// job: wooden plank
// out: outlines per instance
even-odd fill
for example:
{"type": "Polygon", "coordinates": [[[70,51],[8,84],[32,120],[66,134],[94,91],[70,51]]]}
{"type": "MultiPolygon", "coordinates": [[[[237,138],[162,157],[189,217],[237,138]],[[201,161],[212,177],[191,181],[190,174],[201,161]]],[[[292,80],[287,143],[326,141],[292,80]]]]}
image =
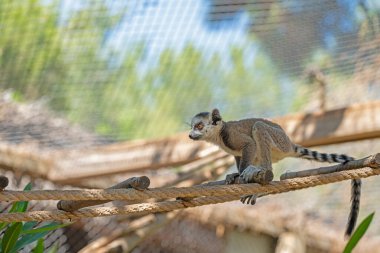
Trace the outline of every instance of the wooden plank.
{"type": "Polygon", "coordinates": [[[51,152],[48,154],[37,149],[36,147],[28,145],[10,145],[7,143],[0,143],[0,167],[7,170],[17,171],[19,173],[25,173],[35,177],[47,178],[47,176],[53,168],[53,164],[55,153],[51,152]]]}
{"type": "Polygon", "coordinates": [[[380,137],[380,100],[363,104],[357,104],[344,108],[321,112],[305,114],[296,114],[273,119],[277,123],[281,125],[294,142],[307,147],[312,146],[326,145],[339,143],[380,137]]]}
{"type": "MultiPolygon", "coordinates": [[[[48,176],[53,180],[63,183],[69,183],[91,177],[96,177],[125,172],[132,172],[182,165],[221,151],[216,147],[203,142],[195,142],[189,139],[186,132],[169,138],[146,141],[138,141],[115,144],[83,152],[74,152],[70,154],[64,154],[64,158],[57,163],[59,167],[48,176]]],[[[280,124],[289,135],[293,141],[306,147],[311,146],[332,144],[341,142],[380,137],[380,101],[372,102],[329,111],[306,114],[298,114],[272,119],[280,124]]]]}
{"type": "MultiPolygon", "coordinates": [[[[4,144],[0,144],[0,163],[2,167],[45,178],[56,182],[65,183],[77,182],[85,178],[105,176],[128,172],[135,172],[150,169],[157,169],[172,166],[177,166],[185,164],[207,157],[212,154],[221,153],[218,148],[204,142],[196,142],[189,139],[187,132],[167,138],[154,140],[142,140],[112,144],[107,146],[98,147],[90,150],[80,150],[49,152],[43,151],[33,147],[20,145],[9,146],[4,144]]],[[[380,137],[380,100],[368,103],[355,105],[345,108],[315,113],[290,115],[273,119],[282,126],[294,142],[306,146],[324,145],[380,137]]]]}
{"type": "Polygon", "coordinates": [[[189,139],[187,135],[181,134],[168,138],[141,142],[135,145],[129,145],[121,142],[120,147],[114,144],[109,147],[101,147],[86,151],[66,153],[62,155],[62,159],[57,164],[57,168],[49,174],[49,178],[55,182],[64,183],[70,183],[87,178],[96,177],[127,172],[133,172],[151,169],[157,169],[172,166],[179,166],[202,158],[220,152],[218,148],[204,142],[195,142],[189,139]]]}

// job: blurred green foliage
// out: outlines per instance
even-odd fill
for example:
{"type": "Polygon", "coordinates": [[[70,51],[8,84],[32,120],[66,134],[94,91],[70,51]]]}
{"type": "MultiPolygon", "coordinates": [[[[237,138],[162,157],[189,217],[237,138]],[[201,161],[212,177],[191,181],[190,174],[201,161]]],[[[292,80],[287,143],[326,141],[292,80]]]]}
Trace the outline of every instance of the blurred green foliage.
{"type": "MultiPolygon", "coordinates": [[[[13,97],[16,101],[46,99],[51,108],[66,115],[70,119],[103,134],[111,134],[118,138],[129,139],[169,135],[185,126],[184,120],[200,110],[207,110],[216,105],[228,105],[243,99],[243,104],[257,114],[269,116],[275,104],[276,99],[280,99],[280,91],[277,74],[270,61],[265,55],[259,53],[252,63],[244,62],[244,49],[237,47],[231,48],[229,54],[230,62],[229,66],[221,66],[221,55],[216,53],[207,59],[200,50],[190,44],[178,52],[169,48],[161,52],[157,63],[144,70],[139,67],[144,61],[145,46],[143,42],[132,46],[126,54],[121,56],[109,49],[104,51],[104,38],[106,33],[120,21],[121,13],[110,12],[104,4],[92,1],[84,2],[80,9],[73,11],[64,20],[61,15],[57,1],[43,3],[37,0],[23,1],[4,0],[0,6],[2,24],[7,24],[0,39],[0,88],[13,90],[13,97]],[[116,68],[111,62],[116,55],[120,60],[116,68]],[[98,16],[93,13],[103,13],[98,16]]],[[[226,118],[237,118],[232,107],[222,108],[226,118]]]]}
{"type": "MultiPolygon", "coordinates": [[[[226,119],[254,116],[270,117],[275,112],[285,113],[291,110],[299,110],[307,101],[306,97],[294,96],[297,91],[310,88],[302,87],[302,80],[295,83],[295,88],[285,91],[280,79],[281,74],[277,65],[265,50],[260,49],[260,43],[254,38],[250,39],[256,46],[255,57],[249,62],[245,56],[248,45],[235,46],[223,51],[223,55],[217,51],[211,56],[195,46],[190,44],[179,50],[169,48],[159,52],[157,63],[146,65],[147,42],[129,43],[126,52],[120,52],[106,45],[110,32],[121,23],[125,10],[110,10],[106,5],[106,1],[78,1],[80,7],[62,12],[62,1],[16,0],[3,0],[0,6],[1,29],[0,44],[0,90],[12,89],[14,101],[46,100],[51,108],[61,113],[74,122],[79,123],[99,133],[122,139],[144,138],[169,135],[185,128],[185,120],[201,110],[209,110],[218,105],[226,119]],[[278,108],[279,104],[287,106],[278,108]]],[[[311,54],[311,60],[323,64],[329,64],[329,58],[323,53],[311,54]]],[[[262,49],[268,47],[267,41],[261,38],[262,49]]]]}
{"type": "MultiPolygon", "coordinates": [[[[2,231],[0,238],[0,253],[14,253],[18,252],[22,249],[31,244],[37,242],[32,252],[37,253],[44,252],[44,238],[48,233],[57,229],[62,228],[71,224],[72,223],[60,224],[53,222],[46,223],[43,225],[39,224],[33,221],[28,222],[12,222],[14,223],[2,222],[0,224],[0,232],[2,231]]],[[[29,202],[25,201],[22,201],[14,203],[8,213],[22,213],[27,211],[28,206],[29,202]]],[[[53,253],[57,252],[58,247],[55,244],[50,250],[45,252],[53,253]]],[[[32,184],[30,183],[25,186],[24,191],[30,191],[32,188],[32,184]]]]}
{"type": "Polygon", "coordinates": [[[374,212],[369,215],[361,222],[352,235],[350,239],[347,243],[343,251],[343,253],[349,253],[353,251],[353,250],[364,235],[369,227],[372,221],[375,214],[375,212],[374,212]]]}

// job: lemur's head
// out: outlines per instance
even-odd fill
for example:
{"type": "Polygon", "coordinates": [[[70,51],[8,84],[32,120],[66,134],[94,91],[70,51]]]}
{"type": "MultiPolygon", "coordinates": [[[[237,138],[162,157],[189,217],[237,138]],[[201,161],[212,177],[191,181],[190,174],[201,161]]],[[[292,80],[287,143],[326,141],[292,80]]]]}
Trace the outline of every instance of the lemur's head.
{"type": "Polygon", "coordinates": [[[217,135],[220,131],[222,124],[222,119],[221,117],[218,109],[214,109],[211,113],[209,112],[203,112],[199,113],[192,118],[191,123],[191,130],[189,134],[189,138],[193,140],[199,140],[212,141],[217,135]]]}

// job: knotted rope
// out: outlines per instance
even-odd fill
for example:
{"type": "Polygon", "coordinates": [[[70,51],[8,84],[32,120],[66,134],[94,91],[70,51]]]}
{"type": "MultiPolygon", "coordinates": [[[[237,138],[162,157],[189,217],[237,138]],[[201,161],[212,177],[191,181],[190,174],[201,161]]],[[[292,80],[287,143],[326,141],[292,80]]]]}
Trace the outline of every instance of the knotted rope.
{"type": "Polygon", "coordinates": [[[158,188],[146,190],[124,189],[88,190],[67,190],[59,191],[55,190],[22,192],[16,191],[5,191],[0,193],[0,201],[52,200],[144,200],[152,198],[158,199],[183,198],[195,198],[190,200],[184,200],[166,201],[155,203],[148,203],[136,204],[123,207],[110,207],[84,208],[77,211],[70,212],[60,211],[34,211],[23,213],[4,213],[0,214],[0,222],[61,220],[115,215],[118,214],[144,214],[162,212],[166,212],[185,208],[225,202],[239,199],[242,195],[259,193],[263,194],[275,194],[328,184],[350,179],[364,178],[380,174],[380,153],[367,158],[350,162],[345,165],[336,166],[341,167],[352,170],[337,170],[335,166],[331,166],[333,173],[317,175],[280,181],[274,181],[266,185],[250,184],[219,185],[222,181],[214,183],[190,187],[174,188],[158,188]],[[353,169],[359,167],[372,167],[368,168],[353,169]]]}

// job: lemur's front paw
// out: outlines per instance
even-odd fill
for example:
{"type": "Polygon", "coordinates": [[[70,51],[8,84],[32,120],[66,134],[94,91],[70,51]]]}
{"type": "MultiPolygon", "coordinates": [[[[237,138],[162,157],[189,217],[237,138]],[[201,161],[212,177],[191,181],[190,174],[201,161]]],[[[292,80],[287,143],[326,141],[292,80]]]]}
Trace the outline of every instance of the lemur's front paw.
{"type": "Polygon", "coordinates": [[[240,176],[244,183],[255,183],[266,184],[273,180],[274,175],[272,171],[268,169],[263,168],[250,165],[242,172],[240,176]]]}
{"type": "Polygon", "coordinates": [[[252,194],[254,195],[245,195],[242,197],[241,198],[241,202],[244,204],[249,204],[254,205],[256,202],[257,196],[258,198],[257,194],[252,194]]]}
{"type": "Polygon", "coordinates": [[[239,178],[239,173],[234,173],[230,174],[227,174],[225,180],[225,184],[234,184],[235,182],[235,180],[238,176],[239,178]]]}

